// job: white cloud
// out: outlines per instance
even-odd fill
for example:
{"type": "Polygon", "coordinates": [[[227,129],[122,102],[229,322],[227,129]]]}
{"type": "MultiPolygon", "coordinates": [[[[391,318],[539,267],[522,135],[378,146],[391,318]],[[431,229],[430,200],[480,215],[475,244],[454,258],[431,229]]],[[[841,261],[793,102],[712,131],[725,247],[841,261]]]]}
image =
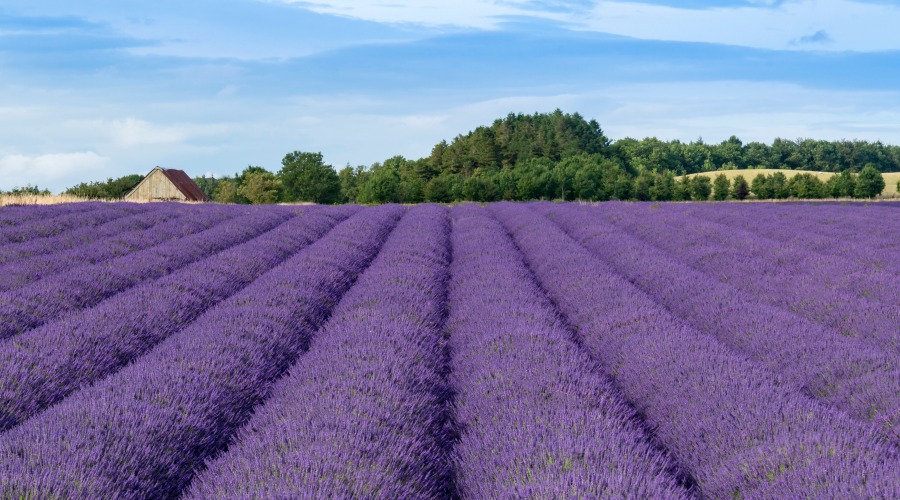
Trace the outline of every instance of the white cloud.
{"type": "Polygon", "coordinates": [[[900,7],[885,3],[872,3],[850,0],[789,0],[774,6],[749,5],[740,7],[697,9],[689,9],[622,1],[599,1],[583,23],[581,28],[644,39],[725,44],[767,49],[839,50],[870,51],[900,49],[900,32],[895,28],[900,22],[900,7]],[[803,40],[812,43],[795,43],[803,40]]]}
{"type": "Polygon", "coordinates": [[[698,9],[675,7],[630,1],[597,0],[571,3],[574,7],[559,9],[540,7],[548,2],[484,0],[462,0],[447,2],[441,0],[401,1],[385,2],[381,0],[275,0],[296,5],[315,12],[349,17],[384,23],[411,24],[438,27],[445,26],[474,29],[496,29],[508,16],[524,16],[561,22],[574,29],[608,33],[649,40],[715,43],[778,50],[798,50],[863,51],[900,50],[900,6],[886,2],[868,2],[857,0],[788,0],[777,4],[769,0],[749,1],[742,6],[698,9]]]}
{"type": "Polygon", "coordinates": [[[122,119],[74,120],[67,123],[70,128],[93,132],[96,135],[104,136],[113,140],[114,146],[126,148],[147,145],[175,145],[187,142],[194,139],[213,137],[229,133],[233,130],[232,126],[226,124],[210,123],[188,123],[160,124],[130,117],[122,119]]]}
{"type": "Polygon", "coordinates": [[[283,3],[294,4],[314,12],[348,17],[381,23],[402,24],[412,24],[436,27],[448,27],[478,29],[495,29],[505,17],[538,15],[543,18],[564,21],[567,15],[534,7],[535,2],[526,0],[456,0],[452,2],[441,0],[394,1],[388,2],[381,0],[275,0],[283,3]]]}
{"type": "Polygon", "coordinates": [[[85,152],[44,154],[32,156],[19,154],[11,154],[0,157],[0,189],[8,189],[28,183],[36,184],[41,187],[54,186],[63,181],[89,178],[104,170],[109,166],[110,160],[92,151],[85,152]],[[28,182],[19,182],[27,178],[28,182]]]}

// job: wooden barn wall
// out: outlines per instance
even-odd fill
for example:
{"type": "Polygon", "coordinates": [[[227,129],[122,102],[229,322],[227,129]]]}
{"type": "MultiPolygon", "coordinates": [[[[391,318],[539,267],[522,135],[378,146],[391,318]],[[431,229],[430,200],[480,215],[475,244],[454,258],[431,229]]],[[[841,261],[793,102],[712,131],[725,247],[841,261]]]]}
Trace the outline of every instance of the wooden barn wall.
{"type": "Polygon", "coordinates": [[[129,200],[148,201],[153,200],[185,200],[186,196],[178,190],[174,184],[160,171],[156,170],[149,175],[126,199],[129,200]]]}

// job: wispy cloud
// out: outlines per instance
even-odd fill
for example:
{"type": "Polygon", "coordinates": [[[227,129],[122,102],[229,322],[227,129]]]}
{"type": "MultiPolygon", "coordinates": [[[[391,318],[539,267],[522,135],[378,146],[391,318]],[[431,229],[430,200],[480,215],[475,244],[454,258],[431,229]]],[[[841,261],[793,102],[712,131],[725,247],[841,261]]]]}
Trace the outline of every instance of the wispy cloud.
{"type": "Polygon", "coordinates": [[[112,146],[126,148],[149,145],[162,145],[166,146],[181,145],[193,140],[207,138],[223,136],[233,131],[235,127],[227,124],[209,123],[181,123],[167,124],[155,123],[131,117],[121,119],[72,120],[65,125],[101,137],[105,137],[112,140],[112,146]]]}
{"type": "Polygon", "coordinates": [[[900,50],[900,32],[894,28],[900,21],[900,6],[888,3],[872,3],[855,0],[788,0],[774,4],[751,4],[703,9],[691,9],[623,1],[598,1],[583,23],[581,28],[645,39],[723,44],[777,50],[798,50],[805,49],[847,51],[869,51],[900,50]],[[794,43],[815,32],[809,42],[831,41],[833,43],[794,43]]]}
{"type": "Polygon", "coordinates": [[[819,30],[812,34],[803,36],[793,41],[792,40],[792,44],[800,45],[807,44],[825,44],[830,43],[834,41],[827,31],[823,30],[819,30]]]}
{"type": "Polygon", "coordinates": [[[568,20],[573,9],[579,7],[584,8],[586,2],[570,1],[491,0],[457,0],[453,2],[442,0],[426,0],[386,2],[379,0],[319,0],[315,1],[295,0],[276,0],[320,13],[362,19],[381,23],[422,25],[431,27],[477,29],[497,29],[508,17],[533,16],[560,21],[568,20]]]}
{"type": "Polygon", "coordinates": [[[56,186],[62,181],[70,182],[75,179],[81,179],[90,178],[103,171],[109,164],[110,160],[91,151],[86,152],[42,154],[33,156],[18,154],[7,155],[0,157],[0,189],[10,189],[14,187],[21,187],[27,183],[36,184],[41,187],[56,186]],[[28,179],[25,183],[20,181],[28,179]]]}
{"type": "Polygon", "coordinates": [[[561,23],[571,29],[596,31],[643,39],[711,43],[780,50],[816,49],[866,51],[900,50],[900,32],[894,28],[900,23],[900,6],[886,2],[868,2],[857,0],[751,0],[731,2],[713,2],[711,7],[674,2],[670,6],[651,1],[599,0],[571,1],[463,0],[451,3],[440,0],[397,1],[388,3],[378,0],[279,0],[311,11],[387,23],[475,29],[497,29],[511,18],[531,17],[561,23]],[[804,40],[810,33],[827,33],[827,40],[820,35],[804,40]]]}

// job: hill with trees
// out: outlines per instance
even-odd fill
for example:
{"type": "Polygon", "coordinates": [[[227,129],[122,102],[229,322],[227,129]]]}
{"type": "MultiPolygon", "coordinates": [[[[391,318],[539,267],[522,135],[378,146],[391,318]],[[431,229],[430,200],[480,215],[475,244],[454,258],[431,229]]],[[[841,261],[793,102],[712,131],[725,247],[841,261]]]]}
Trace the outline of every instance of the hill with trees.
{"type": "MultiPolygon", "coordinates": [[[[434,146],[429,156],[410,160],[398,155],[368,166],[347,166],[339,170],[325,163],[321,153],[296,151],[286,154],[279,170],[273,172],[259,166],[250,166],[236,175],[222,178],[202,177],[194,179],[213,201],[236,203],[311,202],[320,203],[400,203],[553,199],[558,200],[688,200],[770,198],[874,197],[883,191],[885,172],[900,172],[900,147],[865,141],[836,141],[775,139],[771,145],[758,142],[744,143],[735,136],[716,144],[707,144],[701,139],[687,143],[650,138],[610,141],[597,121],[557,110],[551,113],[513,114],[434,146]],[[841,174],[822,180],[815,174],[792,176],[766,172],[773,169],[841,174]],[[689,176],[695,173],[745,171],[736,185],[731,177],[689,176]]],[[[102,183],[82,184],[66,191],[86,197],[112,196],[128,183],[125,178],[102,183]]]]}

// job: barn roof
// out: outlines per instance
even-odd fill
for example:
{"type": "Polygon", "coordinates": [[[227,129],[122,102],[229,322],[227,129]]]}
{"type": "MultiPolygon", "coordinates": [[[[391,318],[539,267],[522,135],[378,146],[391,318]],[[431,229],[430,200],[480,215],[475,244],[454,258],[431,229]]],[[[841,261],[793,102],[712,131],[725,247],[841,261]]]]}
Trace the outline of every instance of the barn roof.
{"type": "Polygon", "coordinates": [[[167,169],[161,168],[164,175],[177,187],[179,191],[185,195],[188,200],[193,201],[210,201],[205,194],[197,185],[184,171],[175,169],[167,169]]]}
{"type": "Polygon", "coordinates": [[[157,166],[148,173],[140,183],[136,186],[126,195],[126,199],[140,187],[155,171],[159,170],[176,188],[180,192],[184,195],[187,201],[209,201],[209,199],[199,187],[184,171],[175,169],[167,169],[157,166]]]}

